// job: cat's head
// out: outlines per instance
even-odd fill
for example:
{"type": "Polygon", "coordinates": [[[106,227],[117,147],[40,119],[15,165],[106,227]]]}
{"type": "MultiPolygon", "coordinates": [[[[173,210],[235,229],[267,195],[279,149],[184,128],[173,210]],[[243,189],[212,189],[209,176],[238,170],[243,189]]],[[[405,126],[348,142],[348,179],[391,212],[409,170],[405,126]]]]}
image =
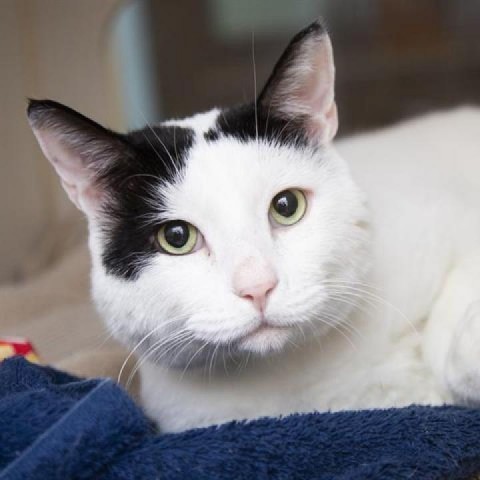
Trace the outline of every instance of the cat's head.
{"type": "Polygon", "coordinates": [[[366,212],[363,197],[351,179],[345,163],[330,146],[337,129],[337,112],[334,100],[334,66],[330,40],[323,26],[317,21],[294,37],[255,102],[235,108],[217,109],[182,120],[174,120],[125,134],[113,133],[65,106],[51,101],[30,101],[28,117],[41,148],[59,175],[69,197],[88,217],[93,268],[93,296],[106,322],[117,337],[158,363],[183,367],[207,362],[216,352],[236,356],[252,353],[266,355],[306,341],[343,321],[352,304],[341,300],[338,287],[360,280],[366,268],[366,212]]]}

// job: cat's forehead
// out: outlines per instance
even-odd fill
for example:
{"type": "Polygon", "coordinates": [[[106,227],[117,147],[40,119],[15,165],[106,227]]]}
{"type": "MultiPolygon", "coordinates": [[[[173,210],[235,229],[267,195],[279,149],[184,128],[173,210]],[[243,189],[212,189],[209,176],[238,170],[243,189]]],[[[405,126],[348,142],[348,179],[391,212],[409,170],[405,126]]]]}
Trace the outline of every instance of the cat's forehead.
{"type": "Polygon", "coordinates": [[[312,154],[317,157],[318,147],[314,148],[308,145],[301,130],[294,121],[287,121],[276,118],[257,106],[252,104],[222,110],[215,109],[183,119],[166,121],[157,126],[149,127],[133,133],[132,139],[140,150],[141,159],[137,164],[149,170],[139,174],[148,174],[149,178],[156,177],[158,181],[155,190],[158,203],[164,212],[185,216],[193,206],[203,204],[206,209],[213,199],[221,198],[232,201],[243,196],[243,201],[259,201],[262,196],[269,196],[285,188],[294,186],[307,188],[312,176],[312,154]]]}
{"type": "Polygon", "coordinates": [[[189,153],[184,172],[172,188],[162,186],[162,199],[171,218],[183,218],[199,225],[198,221],[218,222],[228,225],[235,219],[235,224],[242,225],[242,218],[245,224],[254,225],[258,214],[262,216],[274,195],[283,190],[294,187],[309,190],[314,190],[322,173],[314,151],[273,144],[266,139],[244,142],[228,136],[224,136],[214,141],[198,140],[189,153]]]}
{"type": "Polygon", "coordinates": [[[222,110],[216,108],[184,119],[166,121],[158,125],[150,126],[127,134],[129,141],[135,146],[139,161],[131,165],[142,173],[156,176],[165,184],[176,183],[180,172],[188,168],[192,158],[198,160],[201,151],[205,160],[223,155],[228,163],[229,147],[234,158],[243,155],[245,159],[249,150],[249,145],[261,143],[300,149],[307,143],[298,122],[276,118],[263,108],[253,104],[248,104],[222,110]]]}
{"type": "Polygon", "coordinates": [[[280,185],[291,186],[291,182],[299,181],[303,183],[307,181],[312,168],[312,150],[274,142],[269,139],[261,138],[244,141],[231,136],[221,136],[213,141],[200,138],[192,146],[187,155],[185,169],[178,183],[182,191],[203,191],[213,189],[217,191],[248,193],[276,188],[280,185]]]}

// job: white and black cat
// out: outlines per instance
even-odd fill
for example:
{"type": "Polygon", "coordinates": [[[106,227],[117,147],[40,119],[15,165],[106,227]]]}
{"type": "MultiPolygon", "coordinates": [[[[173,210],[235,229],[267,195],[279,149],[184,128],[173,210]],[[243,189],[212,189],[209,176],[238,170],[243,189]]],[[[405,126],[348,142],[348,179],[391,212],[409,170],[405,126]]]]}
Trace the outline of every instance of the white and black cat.
{"type": "Polygon", "coordinates": [[[416,120],[393,129],[341,142],[334,148],[331,142],[337,130],[337,113],[334,98],[334,66],[330,40],[321,23],[315,22],[297,35],[281,57],[255,103],[227,109],[217,109],[182,120],[174,120],[125,134],[114,133],[55,101],[30,101],[28,117],[42,149],[57,171],[71,200],[86,214],[89,226],[94,300],[112,333],[141,357],[142,399],[145,409],[164,431],[174,431],[238,419],[316,410],[399,406],[411,403],[473,402],[480,398],[480,113],[466,109],[416,120]]]}

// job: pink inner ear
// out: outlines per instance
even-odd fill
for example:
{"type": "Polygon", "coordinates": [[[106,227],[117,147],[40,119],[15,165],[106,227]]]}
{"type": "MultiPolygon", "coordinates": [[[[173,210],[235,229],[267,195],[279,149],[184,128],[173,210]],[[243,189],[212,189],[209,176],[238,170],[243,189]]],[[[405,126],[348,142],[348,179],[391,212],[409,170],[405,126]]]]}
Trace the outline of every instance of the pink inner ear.
{"type": "Polygon", "coordinates": [[[44,130],[34,129],[35,135],[44,154],[53,166],[60,178],[62,185],[72,202],[81,210],[88,215],[93,215],[98,208],[101,198],[100,192],[93,186],[92,177],[92,173],[85,164],[80,154],[62,143],[61,135],[44,130]]]}
{"type": "Polygon", "coordinates": [[[292,62],[285,72],[283,77],[273,93],[271,103],[285,115],[289,117],[306,116],[306,130],[311,139],[319,143],[329,143],[335,135],[338,127],[337,109],[334,100],[334,85],[335,73],[332,48],[329,37],[325,34],[319,37],[314,37],[304,41],[292,62]]]}
{"type": "Polygon", "coordinates": [[[324,35],[320,41],[309,45],[305,45],[306,52],[304,54],[308,64],[301,73],[299,80],[299,88],[295,95],[301,110],[308,111],[307,132],[321,143],[326,143],[332,140],[338,128],[338,119],[336,105],[334,101],[334,85],[335,73],[332,48],[328,36],[324,35]]]}
{"type": "Polygon", "coordinates": [[[310,138],[315,139],[320,143],[323,144],[329,143],[334,137],[338,129],[338,119],[337,108],[335,102],[332,102],[329,110],[323,115],[309,118],[306,125],[307,133],[310,138]]]}

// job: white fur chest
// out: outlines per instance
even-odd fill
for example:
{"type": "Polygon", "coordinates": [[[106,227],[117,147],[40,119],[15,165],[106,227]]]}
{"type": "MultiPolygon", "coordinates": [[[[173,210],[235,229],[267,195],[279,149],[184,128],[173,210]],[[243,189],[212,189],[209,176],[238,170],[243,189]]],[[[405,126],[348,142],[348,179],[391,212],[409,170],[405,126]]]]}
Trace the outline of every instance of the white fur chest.
{"type": "Polygon", "coordinates": [[[364,332],[364,338],[360,341],[353,336],[354,347],[342,334],[334,333],[320,343],[314,342],[301,352],[291,352],[288,357],[271,358],[266,361],[249,363],[246,367],[231,366],[227,375],[221,365],[213,372],[203,369],[184,374],[180,371],[165,370],[153,365],[145,364],[142,368],[142,402],[147,414],[154,418],[163,431],[176,431],[241,419],[252,419],[263,416],[276,416],[299,412],[322,411],[397,406],[403,406],[412,403],[434,404],[448,401],[451,397],[434,379],[431,371],[426,365],[422,357],[419,335],[412,331],[392,344],[381,337],[388,333],[375,330],[364,332]]]}

